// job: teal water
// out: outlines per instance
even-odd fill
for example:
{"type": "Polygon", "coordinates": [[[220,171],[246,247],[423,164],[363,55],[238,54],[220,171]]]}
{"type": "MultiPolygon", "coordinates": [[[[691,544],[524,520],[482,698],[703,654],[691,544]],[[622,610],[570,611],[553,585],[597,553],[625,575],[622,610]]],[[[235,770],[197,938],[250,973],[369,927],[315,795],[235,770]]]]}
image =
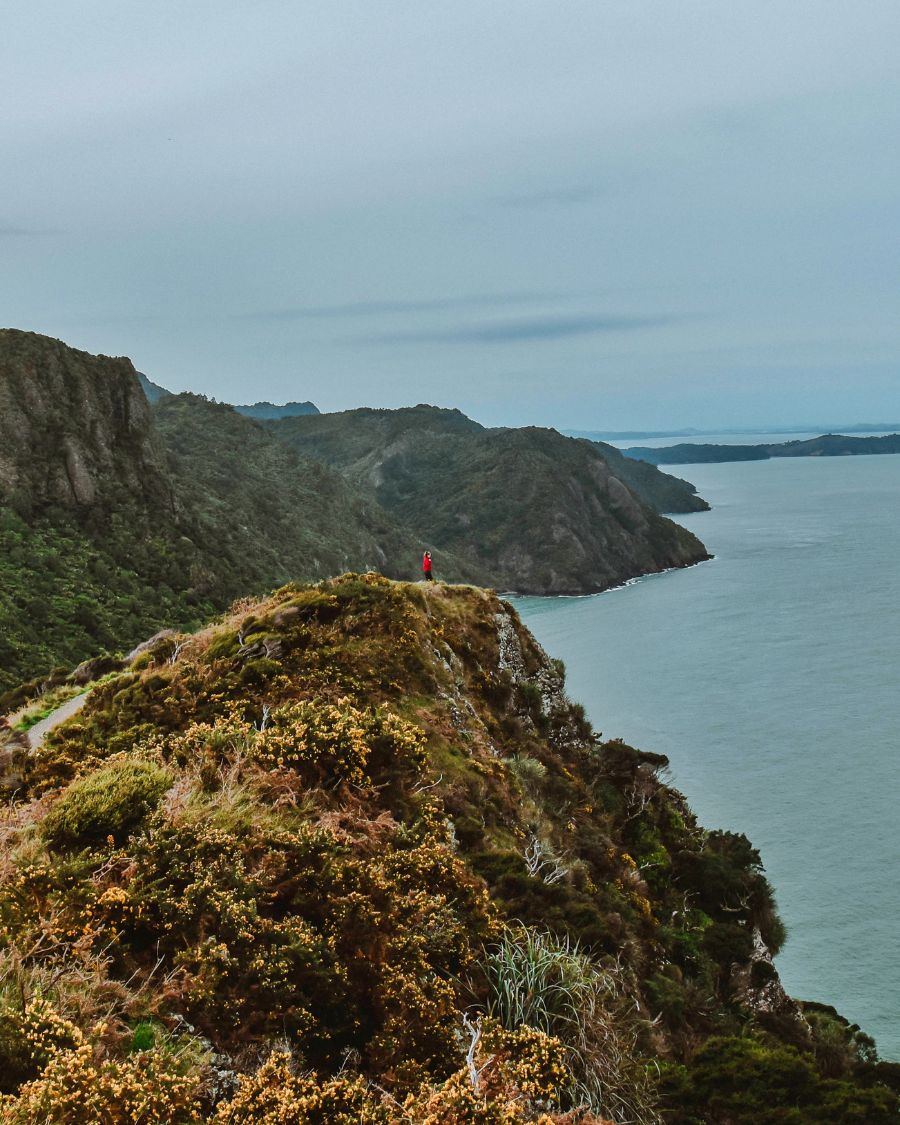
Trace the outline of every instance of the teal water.
{"type": "Polygon", "coordinates": [[[777,962],[787,989],[795,996],[828,1002],[876,1037],[882,1056],[900,1060],[900,600],[900,455],[678,466],[713,506],[713,511],[680,518],[717,557],[692,569],[654,576],[595,597],[566,599],[514,598],[524,620],[551,654],[566,661],[570,696],[583,702],[599,731],[670,757],[674,784],[684,792],[704,825],[744,831],[760,850],[790,936],[777,962]]]}

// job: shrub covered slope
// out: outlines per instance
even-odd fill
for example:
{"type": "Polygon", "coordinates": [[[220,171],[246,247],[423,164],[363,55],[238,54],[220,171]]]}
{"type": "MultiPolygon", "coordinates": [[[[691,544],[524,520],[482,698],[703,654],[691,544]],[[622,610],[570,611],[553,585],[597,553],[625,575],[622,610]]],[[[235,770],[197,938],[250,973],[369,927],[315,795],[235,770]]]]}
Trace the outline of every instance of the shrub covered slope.
{"type": "Polygon", "coordinates": [[[784,937],[758,855],[744,836],[702,830],[679,794],[660,779],[665,760],[598,737],[563,693],[563,668],[547,658],[507,604],[477,588],[397,584],[375,575],[348,575],[312,587],[287,586],[262,603],[244,602],[200,633],[164,638],[94,691],[80,715],[55,731],[28,763],[24,788],[3,817],[0,855],[0,1122],[288,1125],[499,1125],[652,1122],[686,1125],[897,1121],[896,1073],[876,1060],[872,1042],[826,1007],[802,1009],[782,991],[769,955],[784,937]]]}

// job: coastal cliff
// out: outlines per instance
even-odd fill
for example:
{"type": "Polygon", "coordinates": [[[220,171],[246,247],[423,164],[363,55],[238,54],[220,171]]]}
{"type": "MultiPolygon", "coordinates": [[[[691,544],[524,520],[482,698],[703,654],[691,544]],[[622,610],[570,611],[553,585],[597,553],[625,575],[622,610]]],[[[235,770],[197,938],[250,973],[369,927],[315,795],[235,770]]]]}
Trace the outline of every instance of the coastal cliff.
{"type": "Polygon", "coordinates": [[[267,424],[271,433],[295,449],[343,473],[357,487],[368,490],[392,517],[418,531],[431,546],[451,552],[469,565],[471,578],[485,585],[532,594],[587,594],[601,591],[640,575],[693,564],[710,556],[697,538],[685,529],[662,516],[641,492],[642,481],[655,475],[694,510],[705,507],[689,485],[649,468],[643,473],[620,457],[627,470],[619,474],[594,443],[575,440],[545,428],[487,429],[457,411],[421,405],[400,411],[363,409],[333,414],[286,419],[267,424]]]}
{"type": "Polygon", "coordinates": [[[137,497],[147,506],[174,513],[174,498],[166,472],[164,451],[154,429],[151,411],[130,359],[91,355],[44,336],[11,329],[0,329],[0,501],[30,515],[54,507],[72,510],[107,507],[126,497],[137,497]]]}

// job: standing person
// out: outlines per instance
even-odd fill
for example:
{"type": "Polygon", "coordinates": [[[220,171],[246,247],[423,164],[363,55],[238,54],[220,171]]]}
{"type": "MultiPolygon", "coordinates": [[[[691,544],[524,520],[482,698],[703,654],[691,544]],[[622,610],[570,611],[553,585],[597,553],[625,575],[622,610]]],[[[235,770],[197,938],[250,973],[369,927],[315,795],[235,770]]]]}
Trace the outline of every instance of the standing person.
{"type": "Polygon", "coordinates": [[[433,581],[432,566],[432,558],[430,550],[426,550],[424,554],[422,566],[425,581],[433,581]]]}

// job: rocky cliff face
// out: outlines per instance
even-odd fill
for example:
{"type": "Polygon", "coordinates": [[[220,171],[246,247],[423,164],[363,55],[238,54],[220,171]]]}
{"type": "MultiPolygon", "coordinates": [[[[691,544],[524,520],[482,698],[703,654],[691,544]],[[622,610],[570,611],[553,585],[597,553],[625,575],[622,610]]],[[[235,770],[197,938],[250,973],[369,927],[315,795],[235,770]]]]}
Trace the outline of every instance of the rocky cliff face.
{"type": "Polygon", "coordinates": [[[150,409],[130,359],[88,355],[46,336],[4,328],[0,332],[0,500],[26,513],[39,512],[51,506],[79,510],[105,505],[123,494],[139,497],[147,505],[174,512],[173,492],[166,476],[163,451],[154,431],[150,409]]]}

